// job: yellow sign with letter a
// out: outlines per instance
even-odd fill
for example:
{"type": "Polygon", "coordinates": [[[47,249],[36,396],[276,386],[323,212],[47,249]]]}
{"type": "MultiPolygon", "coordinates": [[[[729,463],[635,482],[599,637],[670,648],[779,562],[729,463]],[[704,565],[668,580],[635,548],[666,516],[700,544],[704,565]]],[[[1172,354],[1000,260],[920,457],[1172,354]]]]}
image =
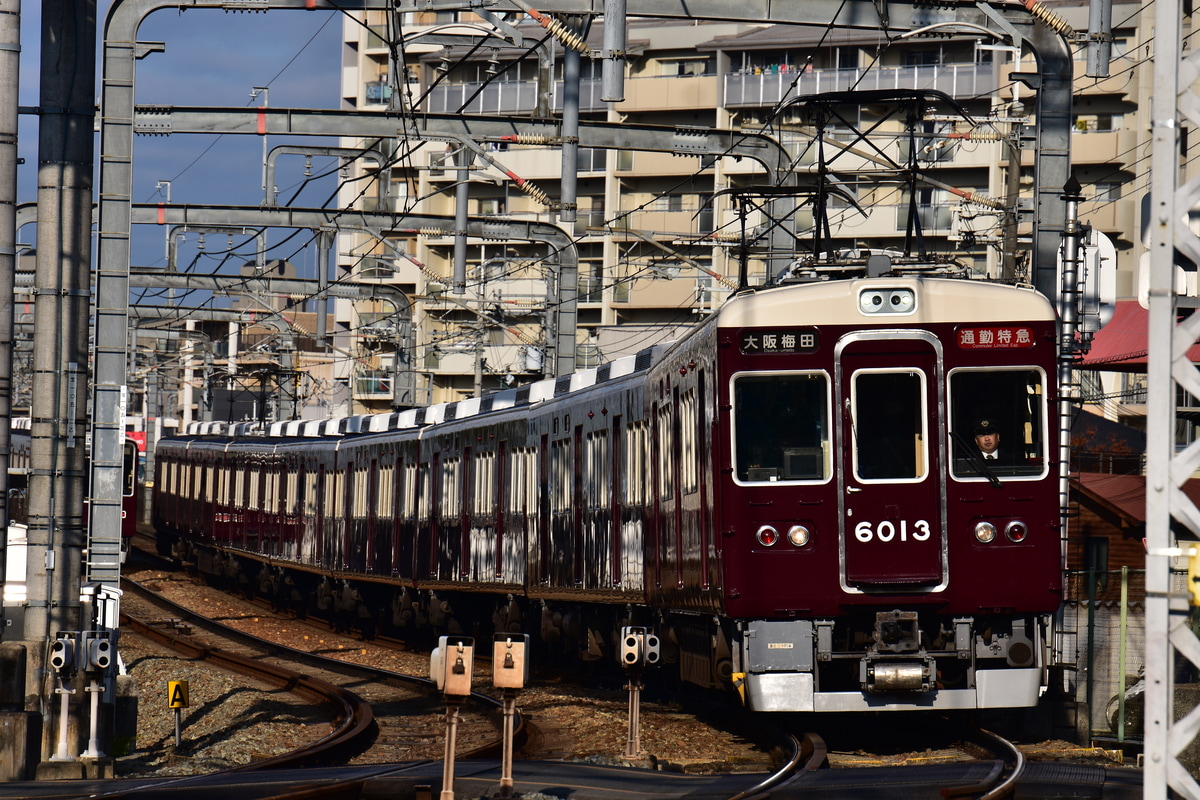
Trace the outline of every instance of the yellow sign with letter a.
{"type": "Polygon", "coordinates": [[[168,681],[168,707],[174,709],[185,708],[189,707],[188,681],[168,681]]]}

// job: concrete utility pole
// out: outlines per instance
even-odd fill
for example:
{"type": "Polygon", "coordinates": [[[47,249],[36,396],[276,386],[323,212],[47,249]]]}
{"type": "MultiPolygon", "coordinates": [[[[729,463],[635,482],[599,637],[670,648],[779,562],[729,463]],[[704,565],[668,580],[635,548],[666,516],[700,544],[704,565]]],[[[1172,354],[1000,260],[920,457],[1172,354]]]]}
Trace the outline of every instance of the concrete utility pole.
{"type": "MultiPolygon", "coordinates": [[[[17,135],[20,38],[20,0],[0,0],[0,75],[7,76],[0,83],[0,530],[7,531],[9,519],[7,502],[8,470],[10,459],[10,425],[12,384],[13,304],[13,292],[16,268],[17,135]]],[[[6,548],[0,544],[0,587],[7,581],[6,548]]],[[[0,605],[0,641],[5,640],[6,626],[3,609],[0,605]]]]}
{"type": "Polygon", "coordinates": [[[28,649],[27,710],[41,712],[42,724],[38,779],[83,777],[83,765],[76,759],[86,729],[81,723],[82,679],[47,668],[50,644],[59,631],[79,631],[88,623],[82,619],[80,599],[84,535],[83,521],[85,446],[87,426],[89,275],[95,99],[96,0],[46,0],[42,5],[41,68],[34,369],[27,579],[28,597],[23,638],[28,649]],[[56,689],[76,692],[62,705],[56,689]],[[61,725],[65,709],[68,726],[61,725]]]}

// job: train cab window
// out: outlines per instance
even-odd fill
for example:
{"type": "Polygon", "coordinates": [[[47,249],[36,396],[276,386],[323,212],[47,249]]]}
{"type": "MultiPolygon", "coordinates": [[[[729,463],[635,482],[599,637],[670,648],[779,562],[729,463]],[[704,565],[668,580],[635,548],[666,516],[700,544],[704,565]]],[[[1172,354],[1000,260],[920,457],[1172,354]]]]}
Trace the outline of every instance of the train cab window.
{"type": "Polygon", "coordinates": [[[953,452],[952,473],[955,478],[985,480],[1010,477],[1041,477],[1047,468],[1045,449],[1045,376],[1042,370],[1034,368],[990,369],[958,369],[949,375],[950,443],[953,452]],[[991,431],[996,442],[986,441],[976,435],[991,431]],[[996,446],[992,453],[984,453],[980,445],[996,446]]]}
{"type": "Polygon", "coordinates": [[[733,431],[737,481],[744,483],[791,481],[827,481],[830,475],[829,412],[829,381],[823,373],[794,373],[772,374],[755,373],[750,375],[735,376],[733,384],[733,431]]]}
{"type": "Polygon", "coordinates": [[[136,442],[126,441],[123,448],[123,483],[122,492],[124,496],[132,496],[136,490],[138,459],[138,450],[136,442]]]}
{"type": "Polygon", "coordinates": [[[852,384],[853,456],[855,475],[862,480],[919,480],[925,477],[928,465],[924,374],[913,370],[861,370],[854,374],[852,384]]]}

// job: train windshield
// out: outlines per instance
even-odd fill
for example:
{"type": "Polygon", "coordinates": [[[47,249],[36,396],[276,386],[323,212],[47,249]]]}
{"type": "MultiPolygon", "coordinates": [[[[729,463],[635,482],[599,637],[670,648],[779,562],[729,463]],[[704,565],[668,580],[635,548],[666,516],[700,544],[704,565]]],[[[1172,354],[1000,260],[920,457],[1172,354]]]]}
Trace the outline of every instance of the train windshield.
{"type": "Polygon", "coordinates": [[[956,478],[985,479],[989,477],[1040,476],[1046,470],[1045,445],[1045,377],[1042,370],[1033,368],[1002,369],[963,369],[952,372],[949,379],[951,427],[952,473],[956,478]]]}
{"type": "Polygon", "coordinates": [[[786,481],[826,481],[830,476],[829,415],[829,381],[824,373],[794,373],[772,374],[756,373],[735,378],[733,385],[733,422],[737,480],[746,483],[786,481]]]}
{"type": "Polygon", "coordinates": [[[861,480],[920,480],[927,472],[925,390],[924,373],[912,370],[861,370],[854,373],[852,386],[854,454],[855,475],[861,480]]]}

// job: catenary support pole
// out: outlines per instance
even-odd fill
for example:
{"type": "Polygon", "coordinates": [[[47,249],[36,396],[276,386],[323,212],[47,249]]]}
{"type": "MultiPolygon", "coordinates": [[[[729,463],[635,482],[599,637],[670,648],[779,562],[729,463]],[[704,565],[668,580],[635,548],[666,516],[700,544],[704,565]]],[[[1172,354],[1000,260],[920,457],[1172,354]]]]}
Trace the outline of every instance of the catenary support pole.
{"type": "MultiPolygon", "coordinates": [[[[0,531],[7,531],[10,510],[7,505],[12,379],[13,308],[13,290],[16,268],[17,135],[21,5],[20,0],[0,0],[0,75],[7,76],[0,84],[0,531]]],[[[6,548],[0,545],[0,587],[7,581],[6,548]]],[[[0,641],[6,637],[7,629],[4,612],[0,605],[0,641]]]]}
{"type": "MultiPolygon", "coordinates": [[[[96,6],[95,1],[48,0],[42,4],[41,68],[34,362],[31,432],[32,439],[29,505],[26,630],[32,697],[43,712],[42,762],[38,777],[71,777],[59,767],[42,774],[57,746],[51,699],[56,687],[46,668],[49,641],[56,631],[81,630],[80,592],[85,541],[83,521],[85,452],[87,427],[88,347],[95,72],[96,6]]],[[[63,703],[70,714],[70,736],[79,737],[79,705],[63,703]]]]}

